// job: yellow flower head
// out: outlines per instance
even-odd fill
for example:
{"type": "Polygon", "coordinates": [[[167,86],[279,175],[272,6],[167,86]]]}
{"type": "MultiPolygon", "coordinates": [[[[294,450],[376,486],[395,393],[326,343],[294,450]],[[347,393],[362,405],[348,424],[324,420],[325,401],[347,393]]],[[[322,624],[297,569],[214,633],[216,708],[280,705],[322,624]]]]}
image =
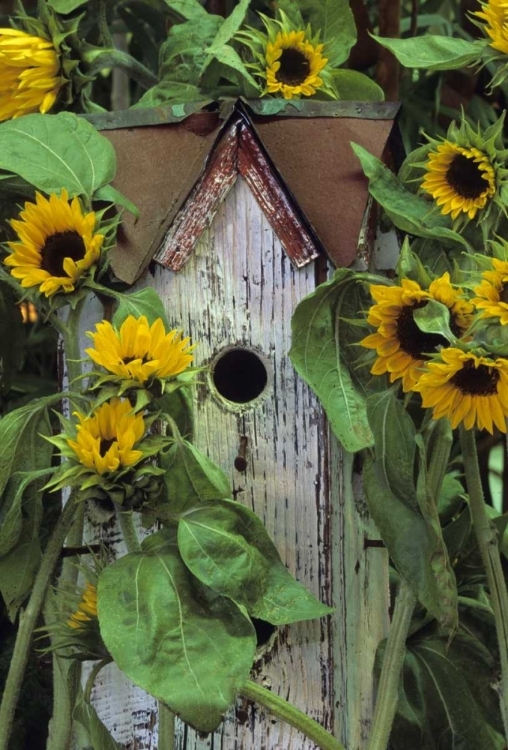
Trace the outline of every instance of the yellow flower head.
{"type": "Polygon", "coordinates": [[[84,350],[94,362],[122,379],[135,380],[142,384],[155,377],[163,379],[174,377],[182,372],[189,366],[193,359],[192,351],[193,347],[189,346],[189,338],[182,338],[182,333],[176,330],[166,333],[162,319],[159,318],[150,326],[145,315],[139,318],[129,315],[117,331],[110,322],[104,321],[96,325],[97,333],[87,333],[93,339],[94,347],[84,350]]]}
{"type": "Polygon", "coordinates": [[[489,0],[487,4],[482,5],[482,10],[472,14],[485,21],[483,28],[485,32],[491,39],[490,46],[494,49],[504,54],[508,54],[508,7],[505,0],[489,0]]]}
{"type": "Polygon", "coordinates": [[[73,629],[83,629],[89,623],[97,619],[97,588],[92,584],[87,582],[80,601],[76,610],[71,615],[66,624],[73,629]]]}
{"type": "Polygon", "coordinates": [[[18,235],[18,241],[8,243],[12,252],[4,260],[5,264],[11,267],[11,275],[20,280],[22,287],[39,287],[39,292],[49,298],[57,292],[71,293],[81,276],[98,261],[104,236],[100,234],[94,234],[96,226],[95,212],[83,213],[77,196],[69,203],[67,191],[63,189],[60,196],[53,194],[48,199],[36,192],[36,203],[26,202],[19,219],[9,222],[18,235]]]}
{"type": "Polygon", "coordinates": [[[81,423],[77,427],[76,440],[67,439],[67,443],[75,453],[80,463],[87,468],[92,469],[100,475],[117,471],[123,467],[129,467],[140,461],[144,456],[143,451],[134,449],[135,445],[142,439],[145,433],[145,424],[141,414],[133,414],[130,402],[114,398],[108,403],[102,404],[90,417],[86,417],[78,412],[75,413],[81,423]]]}
{"type": "Polygon", "coordinates": [[[474,291],[477,296],[472,301],[476,306],[476,308],[483,311],[480,317],[485,318],[489,318],[494,317],[498,318],[502,326],[508,324],[508,262],[494,258],[492,260],[493,270],[482,273],[482,281],[479,286],[475,287],[474,291]]]}
{"type": "Polygon", "coordinates": [[[463,423],[466,429],[471,429],[475,426],[492,434],[494,425],[502,432],[506,433],[506,419],[508,415],[508,360],[500,358],[494,360],[455,348],[441,349],[440,360],[427,362],[426,369],[412,389],[421,393],[423,407],[433,409],[433,419],[448,417],[453,428],[463,423]]]}
{"type": "Polygon", "coordinates": [[[281,94],[284,98],[289,100],[295,97],[304,96],[312,96],[323,84],[323,80],[319,76],[320,72],[324,69],[328,61],[322,54],[323,44],[314,45],[307,39],[303,30],[279,31],[273,43],[268,41],[265,52],[266,64],[266,86],[269,94],[281,94]]]}
{"type": "Polygon", "coordinates": [[[428,299],[434,299],[450,309],[450,328],[457,337],[462,336],[472,322],[474,309],[472,304],[462,298],[462,290],[451,286],[449,272],[433,281],[427,290],[422,290],[417,282],[402,278],[400,286],[370,285],[370,292],[376,303],[370,308],[367,321],[378,330],[358,343],[365,347],[376,350],[377,356],[370,373],[377,375],[389,373],[390,383],[402,378],[402,387],[405,392],[412,390],[420,377],[422,365],[439,346],[446,346],[448,342],[440,334],[426,333],[419,329],[413,317],[414,311],[426,305],[428,299]]]}
{"type": "Polygon", "coordinates": [[[57,100],[60,90],[66,82],[61,74],[59,56],[51,41],[19,30],[8,28],[0,28],[0,122],[23,115],[37,112],[46,113],[51,109],[57,100]]]}
{"type": "Polygon", "coordinates": [[[429,153],[425,176],[421,188],[430,194],[440,208],[442,214],[450,214],[453,221],[461,214],[466,214],[469,219],[474,219],[478,211],[485,207],[496,191],[496,172],[488,156],[476,147],[466,148],[446,140],[429,153]]]}

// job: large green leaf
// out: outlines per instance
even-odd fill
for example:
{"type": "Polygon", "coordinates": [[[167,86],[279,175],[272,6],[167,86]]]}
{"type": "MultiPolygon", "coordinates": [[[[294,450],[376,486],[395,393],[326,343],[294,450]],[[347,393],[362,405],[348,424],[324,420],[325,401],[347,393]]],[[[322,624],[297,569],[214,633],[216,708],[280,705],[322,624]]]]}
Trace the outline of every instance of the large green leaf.
{"type": "Polygon", "coordinates": [[[181,16],[187,20],[195,21],[201,23],[209,15],[199,0],[165,0],[166,5],[172,10],[177,12],[181,16]]]}
{"type": "Polygon", "coordinates": [[[159,506],[158,509],[162,516],[174,517],[202,503],[232,497],[231,483],[225,473],[212,461],[191,443],[183,439],[177,439],[175,443],[166,451],[161,454],[161,466],[165,469],[164,480],[166,487],[166,499],[163,507],[159,506]]]}
{"type": "Polygon", "coordinates": [[[2,511],[5,507],[5,513],[0,514],[0,557],[11,551],[16,545],[21,535],[23,527],[23,513],[26,519],[31,513],[26,509],[36,502],[40,502],[39,492],[42,485],[42,479],[53,473],[54,467],[46,468],[51,462],[52,449],[50,443],[46,441],[46,457],[43,451],[38,451],[36,455],[38,457],[37,464],[45,464],[45,468],[24,472],[18,472],[14,473],[7,484],[2,502],[2,511]]]}
{"type": "Polygon", "coordinates": [[[71,13],[74,10],[87,2],[87,0],[48,0],[48,5],[54,10],[58,13],[65,14],[71,13]]]}
{"type": "Polygon", "coordinates": [[[373,36],[379,43],[391,51],[404,67],[425,69],[435,71],[461,68],[479,61],[485,43],[475,43],[460,39],[436,35],[427,35],[405,39],[390,39],[373,36]]]}
{"type": "Polygon", "coordinates": [[[132,315],[137,318],[145,315],[150,325],[158,318],[162,319],[167,330],[169,330],[169,326],[163,304],[160,297],[153,288],[148,287],[133,293],[122,295],[121,300],[113,316],[113,322],[118,328],[128,316],[132,315]]]}
{"type": "Polygon", "coordinates": [[[200,584],[184,565],[170,532],[163,531],[151,536],[143,543],[141,552],[127,555],[102,571],[98,584],[98,614],[101,634],[107,648],[119,667],[135,683],[166,704],[185,721],[204,733],[213,731],[247,679],[255,653],[255,633],[250,621],[233,602],[220,596],[200,584]]]}
{"type": "Polygon", "coordinates": [[[32,114],[0,124],[0,169],[15,173],[45,193],[58,192],[65,188],[70,196],[81,195],[91,198],[96,190],[114,179],[116,167],[116,155],[111,142],[99,133],[89,122],[70,113],[61,113],[56,115],[32,114]]]}
{"type": "Polygon", "coordinates": [[[349,101],[384,101],[384,93],[380,86],[367,76],[355,70],[337,69],[333,71],[333,81],[340,100],[349,101]]]}
{"type": "Polygon", "coordinates": [[[412,508],[393,493],[386,481],[378,458],[375,462],[371,457],[367,457],[364,466],[363,477],[366,496],[369,510],[391,557],[401,576],[407,580],[417,598],[430,613],[446,626],[449,627],[449,609],[446,602],[442,601],[441,590],[432,565],[432,560],[436,550],[437,540],[433,529],[417,508],[412,508]]]}
{"type": "Polygon", "coordinates": [[[463,237],[449,228],[449,219],[434,210],[432,204],[424,199],[413,194],[406,190],[397,178],[381,161],[357,144],[351,143],[352,148],[359,159],[364,173],[369,179],[369,192],[383,207],[395,225],[402,230],[417,236],[434,238],[461,245],[470,250],[470,246],[463,237]]]}
{"type": "Polygon", "coordinates": [[[331,612],[330,608],[322,604],[291,576],[283,564],[277,551],[260,519],[251,511],[238,503],[222,501],[196,508],[181,517],[178,529],[178,543],[183,560],[195,576],[208,586],[245,607],[252,616],[279,625],[323,616],[331,612]]]}
{"type": "Polygon", "coordinates": [[[396,397],[393,388],[369,397],[366,402],[368,420],[374,436],[377,468],[382,475],[384,484],[389,487],[399,500],[416,509],[417,505],[415,484],[414,479],[416,445],[415,438],[416,433],[413,421],[401,403],[396,397]]]}
{"type": "Polygon", "coordinates": [[[302,14],[310,22],[313,32],[320,31],[321,35],[320,40],[325,43],[324,53],[328,59],[330,67],[335,67],[347,60],[351,49],[355,43],[357,38],[356,24],[348,0],[303,0],[299,3],[302,14]]]}
{"type": "Polygon", "coordinates": [[[465,633],[459,633],[450,643],[446,636],[417,637],[408,641],[401,679],[399,683],[399,705],[390,737],[390,747],[394,750],[408,750],[413,747],[422,750],[442,750],[454,748],[458,750],[503,750],[505,743],[503,738],[498,695],[492,686],[497,679],[497,669],[492,653],[476,639],[465,633]]]}
{"type": "Polygon", "coordinates": [[[354,452],[372,444],[373,437],[367,420],[364,395],[355,383],[343,356],[342,348],[342,328],[345,324],[341,320],[342,310],[356,283],[352,272],[342,268],[330,281],[324,283],[299,303],[292,318],[292,347],[289,354],[296,371],[312,388],[324,407],[332,429],[347,450],[354,452]]]}

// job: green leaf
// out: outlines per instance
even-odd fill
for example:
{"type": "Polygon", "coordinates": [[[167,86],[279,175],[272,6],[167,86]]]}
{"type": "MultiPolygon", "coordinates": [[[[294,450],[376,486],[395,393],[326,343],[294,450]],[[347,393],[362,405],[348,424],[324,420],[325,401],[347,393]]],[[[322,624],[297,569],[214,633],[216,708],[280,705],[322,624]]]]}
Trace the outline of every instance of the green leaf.
{"type": "Polygon", "coordinates": [[[135,204],[111,185],[108,184],[103,186],[96,191],[94,195],[94,199],[113,203],[126,209],[135,216],[136,220],[140,217],[140,213],[135,204]]]}
{"type": "Polygon", "coordinates": [[[47,193],[60,191],[65,188],[70,196],[81,195],[91,198],[100,187],[113,180],[116,168],[116,155],[111,142],[97,132],[93,125],[73,114],[64,112],[56,115],[33,114],[0,123],[0,169],[15,173],[39,189],[47,193]]]}
{"type": "Polygon", "coordinates": [[[435,71],[461,68],[479,61],[484,43],[480,45],[461,39],[435,35],[428,35],[403,39],[393,39],[383,38],[373,35],[374,39],[380,44],[390,50],[404,67],[413,68],[420,68],[435,71]]]}
{"type": "Polygon", "coordinates": [[[183,560],[195,576],[206,585],[245,607],[251,616],[279,625],[323,616],[330,613],[331,609],[317,600],[300,584],[292,577],[283,564],[277,551],[260,519],[250,510],[232,501],[222,501],[206,506],[198,507],[181,517],[178,529],[178,543],[183,560]]]}
{"type": "Polygon", "coordinates": [[[415,455],[416,450],[415,439],[416,432],[413,421],[402,404],[396,397],[393,388],[368,397],[366,403],[368,420],[374,436],[377,469],[382,475],[384,484],[390,488],[394,495],[404,503],[416,509],[417,505],[416,492],[414,481],[415,455]]]}
{"type": "Polygon", "coordinates": [[[434,635],[409,639],[400,682],[398,709],[390,737],[390,746],[393,750],[453,748],[464,750],[503,750],[505,743],[503,737],[498,695],[492,686],[497,680],[497,667],[492,653],[473,636],[460,632],[450,643],[447,637],[434,635]]]}
{"type": "Polygon", "coordinates": [[[239,0],[239,1],[228,16],[224,19],[210,47],[206,50],[209,54],[213,54],[219,49],[228,43],[240,28],[243,23],[250,4],[250,0],[239,0]]]}
{"type": "Polygon", "coordinates": [[[369,179],[369,192],[383,207],[390,218],[399,229],[418,236],[434,238],[460,244],[470,251],[470,246],[463,237],[449,228],[449,220],[441,214],[433,210],[432,203],[407,191],[393,173],[379,160],[357,144],[351,143],[352,148],[359,159],[364,173],[369,179]]]}
{"type": "MultiPolygon", "coordinates": [[[[0,421],[0,499],[3,503],[3,494],[10,476],[15,472],[39,467],[34,467],[34,458],[42,452],[43,456],[47,456],[48,444],[40,435],[50,435],[51,431],[47,414],[47,408],[61,400],[61,394],[54,394],[50,396],[32,400],[29,404],[6,414],[0,421]]],[[[3,504],[0,507],[1,513],[3,504]]]]}
{"type": "Polygon", "coordinates": [[[354,70],[338,69],[332,70],[333,83],[341,101],[384,101],[384,91],[373,80],[362,73],[354,70]]]}
{"type": "Polygon", "coordinates": [[[62,14],[66,14],[70,13],[87,2],[87,0],[47,0],[47,4],[56,12],[62,14]]]}
{"type": "Polygon", "coordinates": [[[131,314],[136,318],[143,316],[146,317],[150,326],[156,319],[161,318],[167,331],[170,330],[165,311],[164,306],[157,292],[152,288],[148,287],[133,293],[122,295],[122,298],[113,316],[113,323],[116,327],[120,327],[124,320],[131,314]]]}
{"type": "Polygon", "coordinates": [[[377,460],[367,457],[364,466],[363,476],[366,498],[370,512],[391,557],[401,576],[406,579],[421,604],[428,609],[430,613],[439,620],[447,618],[440,599],[441,593],[431,562],[436,548],[436,538],[433,529],[416,508],[412,508],[393,493],[389,485],[385,484],[384,476],[377,460]]]}
{"type": "Polygon", "coordinates": [[[341,309],[354,289],[355,280],[351,271],[344,269],[337,272],[333,279],[320,285],[317,289],[302,300],[296,308],[292,320],[292,347],[289,355],[297,372],[309,385],[320,399],[334,433],[348,451],[354,452],[372,444],[373,438],[367,419],[364,396],[356,386],[345,362],[341,348],[342,334],[341,309]]]}
{"type": "Polygon", "coordinates": [[[165,469],[164,481],[166,486],[167,512],[173,517],[194,507],[198,504],[215,500],[230,498],[232,494],[230,482],[225,473],[212,461],[188,441],[179,439],[166,451],[160,455],[161,466],[165,469]]]}
{"type": "Polygon", "coordinates": [[[426,333],[435,334],[442,336],[452,344],[456,342],[456,337],[452,332],[450,328],[450,308],[434,299],[430,299],[426,302],[425,306],[414,311],[413,318],[420,330],[426,333]]]}
{"type": "Polygon", "coordinates": [[[207,12],[198,0],[165,0],[166,5],[172,10],[177,12],[181,16],[187,20],[195,21],[200,23],[210,15],[207,12]]]}
{"type": "Polygon", "coordinates": [[[321,41],[325,43],[324,56],[329,60],[328,65],[335,68],[349,58],[350,51],[356,42],[357,36],[356,24],[348,0],[302,0],[299,4],[303,17],[308,19],[314,33],[321,31],[321,41]]]}
{"type": "MultiPolygon", "coordinates": [[[[0,528],[0,557],[7,554],[17,543],[21,535],[23,526],[23,509],[25,509],[25,518],[30,514],[26,512],[26,507],[39,500],[37,494],[42,484],[38,487],[32,487],[28,493],[27,488],[36,481],[53,473],[55,469],[51,467],[25,472],[16,472],[10,479],[7,485],[2,502],[2,510],[6,507],[8,512],[0,514],[1,523],[0,528]]],[[[51,463],[52,446],[47,442],[46,455],[46,462],[51,463]]],[[[42,451],[38,450],[37,455],[39,459],[37,463],[41,463],[40,459],[42,451]]]]}
{"type": "Polygon", "coordinates": [[[26,344],[26,327],[23,323],[17,300],[18,295],[6,283],[0,283],[0,394],[3,395],[9,392],[14,378],[21,366],[26,344]]]}
{"type": "Polygon", "coordinates": [[[151,536],[143,543],[141,552],[127,555],[103,570],[98,580],[98,612],[101,634],[105,644],[119,668],[136,684],[164,703],[183,720],[202,732],[211,732],[220,724],[224,713],[234,700],[238,691],[247,679],[255,653],[255,633],[251,623],[235,604],[204,587],[191,574],[182,561],[170,532],[164,531],[151,536]]]}
{"type": "Polygon", "coordinates": [[[255,87],[256,91],[260,90],[259,84],[255,80],[248,71],[239,54],[231,46],[226,45],[213,49],[207,49],[206,52],[210,53],[209,60],[205,64],[203,71],[207,68],[211,61],[215,59],[222,64],[237,71],[249,82],[251,86],[255,87]]]}
{"type": "Polygon", "coordinates": [[[192,441],[194,429],[193,400],[189,388],[183,387],[164,394],[164,396],[156,400],[156,407],[161,410],[163,414],[167,414],[175,421],[181,436],[186,439],[192,441]]]}
{"type": "Polygon", "coordinates": [[[123,746],[115,742],[108,730],[99,718],[95,709],[91,704],[86,703],[82,697],[76,703],[73,713],[73,719],[81,725],[87,733],[90,744],[90,750],[120,750],[123,746]]]}

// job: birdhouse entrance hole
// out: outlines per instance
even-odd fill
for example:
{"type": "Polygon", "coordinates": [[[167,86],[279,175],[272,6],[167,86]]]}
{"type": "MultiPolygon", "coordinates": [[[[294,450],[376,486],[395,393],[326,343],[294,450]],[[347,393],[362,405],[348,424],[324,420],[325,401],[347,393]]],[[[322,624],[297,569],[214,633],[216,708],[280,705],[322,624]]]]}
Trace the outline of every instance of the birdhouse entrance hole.
{"type": "Polygon", "coordinates": [[[213,382],[217,391],[224,399],[237,404],[246,404],[252,401],[262,394],[268,384],[268,374],[266,364],[258,354],[250,349],[237,347],[228,349],[217,357],[213,366],[212,374],[213,382]]]}

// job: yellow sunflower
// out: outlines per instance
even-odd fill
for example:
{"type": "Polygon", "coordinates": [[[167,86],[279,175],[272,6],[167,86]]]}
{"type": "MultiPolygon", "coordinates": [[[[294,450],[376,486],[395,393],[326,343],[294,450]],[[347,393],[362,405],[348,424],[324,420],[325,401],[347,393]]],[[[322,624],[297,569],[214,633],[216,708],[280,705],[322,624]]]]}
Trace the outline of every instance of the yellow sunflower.
{"type": "Polygon", "coordinates": [[[265,50],[266,66],[266,83],[268,94],[281,94],[284,98],[289,100],[302,95],[311,96],[324,84],[319,75],[329,61],[322,56],[323,44],[314,45],[307,39],[303,30],[286,32],[281,30],[277,35],[274,42],[268,42],[265,50]]]}
{"type": "Polygon", "coordinates": [[[77,629],[81,629],[84,627],[90,622],[97,619],[97,590],[95,586],[88,581],[76,610],[71,615],[67,623],[70,628],[77,629]]]}
{"type": "Polygon", "coordinates": [[[173,330],[166,334],[163,321],[159,318],[150,326],[145,315],[139,318],[129,315],[117,331],[109,321],[103,321],[96,325],[97,333],[87,332],[92,339],[95,347],[84,350],[95,363],[123,379],[137,381],[142,384],[155,377],[163,379],[174,377],[182,372],[189,366],[193,359],[191,352],[195,348],[189,345],[190,338],[183,338],[181,331],[173,330]]]}
{"type": "Polygon", "coordinates": [[[458,338],[463,335],[472,322],[474,309],[473,305],[462,297],[462,290],[451,285],[449,273],[445,273],[442,277],[434,280],[427,291],[422,289],[417,282],[407,279],[401,279],[401,286],[370,285],[370,292],[376,303],[370,308],[367,321],[378,330],[358,343],[365,347],[376,350],[377,358],[371,369],[371,373],[377,375],[389,373],[390,382],[401,379],[404,392],[411,391],[421,375],[421,367],[438,346],[447,346],[448,342],[440,335],[421,331],[414,320],[414,311],[424,306],[430,298],[445,305],[450,311],[450,328],[458,338]]]}
{"type": "Polygon", "coordinates": [[[67,439],[67,443],[77,456],[80,463],[87,468],[92,469],[100,475],[110,472],[116,472],[122,467],[132,466],[143,458],[143,451],[134,449],[135,444],[141,440],[145,433],[145,424],[141,414],[133,414],[130,402],[115,397],[108,403],[103,403],[90,417],[86,417],[78,412],[75,413],[81,423],[77,427],[76,440],[67,439]]]}
{"type": "Polygon", "coordinates": [[[445,140],[445,142],[437,146],[436,151],[430,151],[426,167],[426,173],[421,187],[433,197],[443,214],[450,214],[454,221],[462,213],[467,214],[469,219],[474,219],[478,211],[485,207],[496,191],[496,172],[488,156],[476,147],[466,148],[445,140]]]}
{"type": "Polygon", "coordinates": [[[51,41],[16,29],[0,28],[0,122],[23,115],[37,112],[46,113],[53,107],[66,80],[61,74],[59,56],[51,41]]]}
{"type": "Polygon", "coordinates": [[[472,14],[486,22],[483,28],[485,32],[492,40],[490,46],[494,49],[504,54],[508,54],[508,6],[505,0],[489,0],[487,4],[482,5],[482,10],[472,14]]]}
{"type": "Polygon", "coordinates": [[[94,234],[96,226],[96,217],[94,211],[84,214],[77,196],[70,203],[66,190],[62,190],[60,197],[53,193],[48,199],[36,192],[36,203],[26,202],[19,219],[9,222],[18,235],[18,241],[8,243],[12,253],[4,259],[5,264],[11,267],[11,275],[20,280],[22,287],[38,286],[41,294],[50,297],[57,292],[68,293],[73,291],[79,278],[98,261],[104,236],[100,234],[94,234]]]}
{"type": "Polygon", "coordinates": [[[479,286],[475,287],[474,291],[477,296],[471,300],[478,309],[483,311],[480,317],[485,318],[495,317],[499,319],[502,326],[508,324],[508,262],[494,258],[492,260],[493,270],[482,272],[482,281],[479,286]]]}
{"type": "Polygon", "coordinates": [[[433,419],[448,417],[453,429],[463,422],[466,429],[472,429],[475,425],[480,429],[485,429],[492,434],[494,425],[502,432],[506,433],[506,419],[508,415],[508,360],[500,358],[494,360],[455,348],[442,349],[440,355],[441,361],[431,361],[426,364],[426,369],[412,389],[421,393],[423,407],[433,409],[433,419]]]}

